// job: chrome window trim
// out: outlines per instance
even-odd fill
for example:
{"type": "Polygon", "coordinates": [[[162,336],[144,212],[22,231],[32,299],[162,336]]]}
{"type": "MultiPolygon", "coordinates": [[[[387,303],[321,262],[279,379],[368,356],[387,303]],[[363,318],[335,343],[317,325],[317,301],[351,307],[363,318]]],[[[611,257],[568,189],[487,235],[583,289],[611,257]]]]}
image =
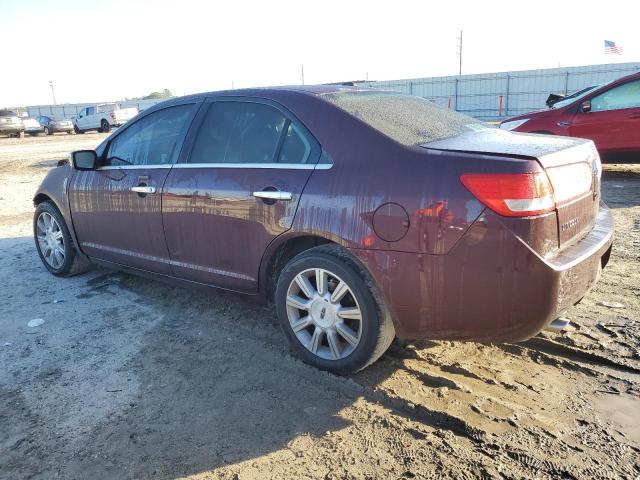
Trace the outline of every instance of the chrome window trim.
{"type": "Polygon", "coordinates": [[[226,168],[255,169],[282,169],[305,170],[312,170],[316,169],[321,170],[325,170],[331,168],[333,164],[307,164],[285,163],[182,163],[180,164],[174,164],[173,168],[185,169],[204,168],[226,168]]]}
{"type": "Polygon", "coordinates": [[[95,169],[96,171],[111,170],[123,170],[156,169],[169,169],[176,164],[162,164],[140,165],[136,165],[114,166],[105,166],[99,167],[95,169]]]}

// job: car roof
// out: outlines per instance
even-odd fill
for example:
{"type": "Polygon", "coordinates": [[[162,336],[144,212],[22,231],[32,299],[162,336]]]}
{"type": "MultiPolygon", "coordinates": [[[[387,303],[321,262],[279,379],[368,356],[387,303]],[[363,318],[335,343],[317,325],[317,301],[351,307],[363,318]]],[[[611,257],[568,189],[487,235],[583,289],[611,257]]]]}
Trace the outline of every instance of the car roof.
{"type": "Polygon", "coordinates": [[[333,85],[321,84],[323,85],[304,85],[282,86],[258,87],[203,92],[174,98],[167,101],[178,100],[198,99],[203,97],[216,96],[261,96],[268,97],[272,94],[290,93],[294,93],[316,97],[328,94],[343,92],[374,91],[378,90],[371,88],[337,84],[333,85]]]}

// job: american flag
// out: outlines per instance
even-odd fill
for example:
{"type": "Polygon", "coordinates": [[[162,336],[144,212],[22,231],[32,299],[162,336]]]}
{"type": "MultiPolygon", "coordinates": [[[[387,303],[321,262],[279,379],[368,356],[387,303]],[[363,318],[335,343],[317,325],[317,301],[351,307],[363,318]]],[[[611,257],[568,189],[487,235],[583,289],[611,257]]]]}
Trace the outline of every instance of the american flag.
{"type": "Polygon", "coordinates": [[[615,43],[615,42],[608,40],[604,40],[604,53],[607,54],[622,54],[623,52],[623,48],[615,43]]]}

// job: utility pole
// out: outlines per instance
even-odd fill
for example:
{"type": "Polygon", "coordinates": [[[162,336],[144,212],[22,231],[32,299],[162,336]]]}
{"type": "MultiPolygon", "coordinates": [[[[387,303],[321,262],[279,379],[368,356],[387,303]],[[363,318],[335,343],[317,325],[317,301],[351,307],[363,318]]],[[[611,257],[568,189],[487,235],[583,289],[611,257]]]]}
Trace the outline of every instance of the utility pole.
{"type": "Polygon", "coordinates": [[[303,86],[305,84],[304,77],[304,66],[302,63],[301,68],[301,80],[303,86]]]}
{"type": "Polygon", "coordinates": [[[50,80],[49,83],[49,85],[51,89],[53,101],[53,105],[57,105],[56,100],[54,86],[53,81],[50,80]]]}
{"type": "Polygon", "coordinates": [[[462,56],[463,38],[462,36],[463,32],[461,29],[460,34],[458,38],[459,43],[458,45],[459,65],[459,75],[461,75],[462,69],[462,56]]]}

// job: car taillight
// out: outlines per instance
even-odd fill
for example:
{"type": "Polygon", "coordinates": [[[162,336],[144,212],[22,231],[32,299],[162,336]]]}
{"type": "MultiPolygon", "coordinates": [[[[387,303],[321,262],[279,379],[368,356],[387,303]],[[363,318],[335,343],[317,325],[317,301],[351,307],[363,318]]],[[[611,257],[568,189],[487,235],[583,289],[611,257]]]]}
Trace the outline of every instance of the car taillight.
{"type": "Polygon", "coordinates": [[[463,184],[478,200],[497,213],[504,216],[515,217],[536,215],[548,212],[573,200],[583,196],[591,191],[593,181],[592,172],[589,164],[583,162],[549,168],[545,171],[513,174],[506,173],[502,174],[464,174],[459,178],[463,184]]]}
{"type": "Polygon", "coordinates": [[[553,188],[555,201],[557,205],[561,205],[590,192],[593,184],[593,173],[589,164],[583,162],[578,163],[548,168],[546,171],[553,188]]]}
{"type": "Polygon", "coordinates": [[[116,115],[115,112],[112,111],[110,114],[111,118],[115,120],[116,119],[116,115]]]}
{"type": "Polygon", "coordinates": [[[464,174],[459,178],[463,184],[478,200],[497,213],[504,216],[515,217],[536,215],[552,211],[555,207],[552,187],[546,174],[542,172],[536,172],[511,174],[507,173],[501,174],[464,174]]]}

